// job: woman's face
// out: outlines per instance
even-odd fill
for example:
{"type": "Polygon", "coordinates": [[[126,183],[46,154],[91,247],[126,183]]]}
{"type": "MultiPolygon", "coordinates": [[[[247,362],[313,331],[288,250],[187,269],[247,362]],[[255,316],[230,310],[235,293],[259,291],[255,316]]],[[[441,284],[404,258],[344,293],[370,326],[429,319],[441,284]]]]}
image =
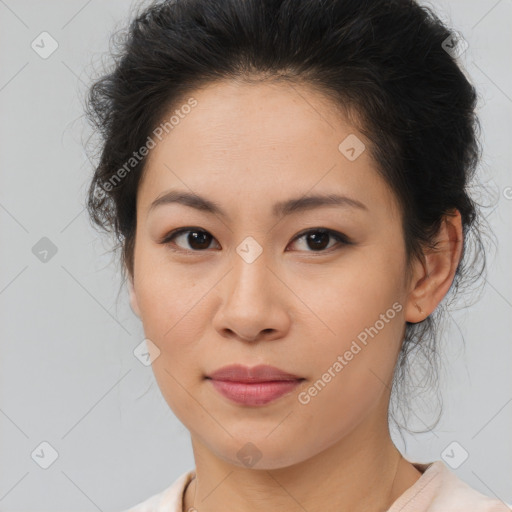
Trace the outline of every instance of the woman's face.
{"type": "Polygon", "coordinates": [[[404,242],[397,202],[362,144],[363,136],[343,119],[323,96],[303,86],[276,84],[241,85],[225,81],[194,92],[194,108],[176,106],[178,120],[149,153],[145,175],[138,192],[132,306],[143,322],[145,335],[160,351],[152,364],[159,387],[170,407],[191,433],[192,439],[223,460],[242,467],[259,458],[257,469],[283,467],[303,461],[360,431],[386,427],[389,388],[404,329],[408,288],[404,242]],[[227,384],[206,377],[232,363],[245,366],[270,365],[302,379],[275,384],[227,384]],[[219,208],[215,214],[196,202],[163,201],[151,208],[153,202],[171,192],[196,195],[219,208]],[[303,202],[308,196],[342,196],[338,203],[303,202]],[[220,393],[220,388],[231,390],[239,401],[220,393]],[[184,228],[191,230],[168,237],[171,231],[184,228]],[[297,199],[301,201],[286,208],[276,207],[297,199]]]}

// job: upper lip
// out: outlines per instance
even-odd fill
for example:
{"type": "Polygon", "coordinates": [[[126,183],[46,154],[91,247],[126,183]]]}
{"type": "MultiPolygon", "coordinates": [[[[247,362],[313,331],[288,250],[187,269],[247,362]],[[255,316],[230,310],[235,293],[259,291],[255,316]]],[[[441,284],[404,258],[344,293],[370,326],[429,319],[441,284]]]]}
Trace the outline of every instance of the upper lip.
{"type": "Polygon", "coordinates": [[[229,365],[221,368],[208,375],[207,378],[217,380],[241,382],[262,382],[279,381],[302,380],[301,377],[291,374],[270,365],[260,365],[252,367],[243,366],[239,364],[229,365]]]}

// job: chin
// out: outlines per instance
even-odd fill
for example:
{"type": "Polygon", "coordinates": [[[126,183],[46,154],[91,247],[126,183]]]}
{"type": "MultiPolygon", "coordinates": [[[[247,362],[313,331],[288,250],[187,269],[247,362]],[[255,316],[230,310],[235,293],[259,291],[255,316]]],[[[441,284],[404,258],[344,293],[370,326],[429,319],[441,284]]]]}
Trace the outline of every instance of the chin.
{"type": "Polygon", "coordinates": [[[212,450],[217,456],[226,462],[242,469],[271,470],[285,468],[299,463],[308,458],[306,454],[302,454],[297,449],[297,444],[290,442],[290,436],[277,436],[273,439],[266,437],[267,434],[260,431],[259,435],[230,438],[224,446],[215,445],[212,450]],[[285,442],[286,437],[289,442],[285,442]]]}

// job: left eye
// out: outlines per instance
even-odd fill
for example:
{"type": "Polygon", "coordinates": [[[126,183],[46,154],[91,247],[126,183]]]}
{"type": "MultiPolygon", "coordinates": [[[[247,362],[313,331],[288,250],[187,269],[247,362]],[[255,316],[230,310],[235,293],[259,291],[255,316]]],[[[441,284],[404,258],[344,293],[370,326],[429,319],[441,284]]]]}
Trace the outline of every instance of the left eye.
{"type": "Polygon", "coordinates": [[[309,230],[298,235],[294,240],[299,240],[304,238],[307,244],[315,250],[311,252],[322,252],[325,248],[326,243],[325,242],[332,238],[337,241],[340,245],[348,245],[352,242],[346,236],[341,233],[323,228],[317,228],[315,229],[309,230]]]}
{"type": "MultiPolygon", "coordinates": [[[[180,228],[169,233],[160,243],[165,245],[169,245],[172,250],[189,250],[188,248],[184,248],[175,243],[175,240],[180,238],[181,236],[185,236],[186,241],[192,249],[193,252],[201,252],[209,247],[214,238],[211,234],[204,230],[196,228],[180,228]],[[173,245],[177,245],[179,249],[174,249],[173,245]]],[[[343,234],[335,231],[323,228],[315,228],[301,233],[295,237],[293,241],[305,239],[308,246],[314,250],[306,252],[324,252],[330,238],[335,240],[342,245],[348,245],[352,242],[343,234]]]]}

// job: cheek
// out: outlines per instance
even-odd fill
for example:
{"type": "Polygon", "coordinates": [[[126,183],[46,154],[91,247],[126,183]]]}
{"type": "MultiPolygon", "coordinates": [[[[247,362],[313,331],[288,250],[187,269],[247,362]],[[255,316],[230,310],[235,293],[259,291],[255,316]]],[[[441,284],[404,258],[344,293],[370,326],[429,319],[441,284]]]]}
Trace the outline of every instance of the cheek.
{"type": "Polygon", "coordinates": [[[378,322],[378,327],[382,327],[381,315],[385,316],[384,320],[386,325],[381,334],[384,338],[395,339],[400,332],[400,316],[398,309],[403,309],[405,282],[404,278],[405,266],[403,254],[389,254],[389,248],[376,245],[352,252],[340,259],[339,262],[329,268],[324,277],[311,279],[296,279],[298,293],[318,316],[328,328],[329,343],[340,349],[340,344],[348,343],[366,329],[378,322]],[[392,308],[396,302],[400,305],[392,308]]]}
{"type": "Polygon", "coordinates": [[[180,265],[172,264],[164,248],[151,246],[148,242],[142,242],[138,247],[135,269],[135,288],[137,292],[137,299],[143,323],[147,334],[152,333],[154,337],[162,342],[174,335],[175,331],[179,329],[188,312],[193,310],[194,306],[201,299],[201,292],[196,285],[196,279],[184,272],[180,265]]]}
{"type": "Polygon", "coordinates": [[[401,339],[403,319],[402,314],[403,309],[396,296],[395,286],[389,285],[378,290],[368,284],[354,289],[346,298],[332,298],[325,303],[330,309],[325,308],[326,318],[336,335],[315,346],[315,351],[310,349],[311,378],[298,394],[298,424],[307,424],[314,436],[312,443],[318,443],[317,450],[323,450],[350,432],[369,414],[386,406],[401,339]]]}
{"type": "Polygon", "coordinates": [[[304,395],[304,401],[315,402],[322,414],[339,419],[342,410],[351,410],[351,417],[356,418],[374,401],[379,399],[391,379],[400,347],[404,326],[403,309],[404,258],[400,256],[391,259],[385,250],[374,250],[362,251],[353,257],[344,259],[344,268],[332,273],[327,286],[323,288],[323,293],[316,293],[311,308],[320,312],[322,321],[329,327],[328,337],[309,349],[314,373],[313,380],[319,384],[304,395]],[[337,405],[334,409],[329,407],[329,403],[337,405]]]}
{"type": "Polygon", "coordinates": [[[169,374],[179,377],[178,372],[188,373],[192,376],[199,371],[197,361],[194,357],[192,340],[197,340],[202,338],[202,322],[197,320],[205,316],[205,295],[208,289],[208,283],[198,282],[181,271],[179,266],[170,264],[161,256],[165,251],[141,248],[136,260],[135,286],[145,337],[150,339],[160,350],[160,355],[153,363],[154,374],[166,380],[170,378],[169,385],[173,387],[173,380],[169,374]]]}
{"type": "Polygon", "coordinates": [[[152,369],[163,397],[173,412],[185,426],[192,428],[203,411],[191,408],[191,395],[196,396],[196,388],[202,381],[202,361],[198,356],[195,340],[203,338],[204,324],[201,319],[206,317],[205,306],[207,287],[197,283],[176,271],[176,267],[169,265],[144,264],[144,259],[140,258],[140,268],[136,285],[137,295],[145,337],[150,339],[160,350],[158,357],[152,362],[152,369]]]}

